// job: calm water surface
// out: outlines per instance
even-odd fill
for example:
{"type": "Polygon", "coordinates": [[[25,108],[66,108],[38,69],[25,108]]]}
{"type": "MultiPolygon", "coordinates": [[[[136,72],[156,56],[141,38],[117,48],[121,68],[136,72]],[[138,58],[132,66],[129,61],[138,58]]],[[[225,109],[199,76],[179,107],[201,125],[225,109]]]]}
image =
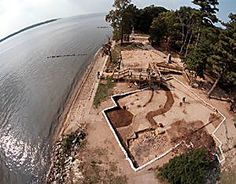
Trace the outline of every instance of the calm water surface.
{"type": "Polygon", "coordinates": [[[74,82],[81,77],[96,52],[108,39],[107,37],[111,35],[111,28],[102,29],[97,27],[107,26],[104,20],[104,15],[97,14],[95,15],[81,16],[63,19],[28,30],[0,43],[0,184],[16,184],[39,183],[48,165],[49,145],[53,131],[57,124],[56,120],[60,112],[74,82]],[[63,56],[68,55],[64,57],[49,58],[52,56],[63,56]]]}

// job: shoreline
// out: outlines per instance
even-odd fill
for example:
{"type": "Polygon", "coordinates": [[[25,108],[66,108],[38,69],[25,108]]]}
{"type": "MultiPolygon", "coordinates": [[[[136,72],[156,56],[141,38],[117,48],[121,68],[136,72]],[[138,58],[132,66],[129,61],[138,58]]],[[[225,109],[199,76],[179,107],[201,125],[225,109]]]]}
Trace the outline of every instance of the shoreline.
{"type": "Polygon", "coordinates": [[[90,60],[91,60],[90,64],[87,67],[87,68],[83,75],[82,73],[81,80],[78,80],[75,85],[71,92],[70,91],[69,97],[66,101],[62,112],[58,119],[58,124],[53,133],[52,140],[52,145],[54,145],[56,141],[58,141],[65,131],[68,124],[69,123],[66,123],[68,120],[70,113],[71,110],[79,96],[85,84],[95,65],[98,58],[101,53],[101,49],[103,48],[100,48],[90,60]]]}
{"type": "MultiPolygon", "coordinates": [[[[50,177],[52,171],[55,167],[55,157],[56,159],[55,151],[59,142],[62,141],[64,136],[71,134],[78,131],[78,130],[83,129],[81,125],[83,124],[81,122],[74,124],[73,114],[74,115],[78,115],[76,116],[81,117],[85,114],[78,112],[74,113],[74,108],[77,109],[78,101],[80,101],[79,97],[84,96],[81,94],[87,90],[88,90],[90,95],[89,97],[90,98],[85,100],[88,105],[89,103],[87,102],[92,102],[93,100],[93,94],[95,94],[97,85],[98,79],[97,79],[93,77],[97,75],[97,66],[98,68],[101,64],[100,68],[104,69],[105,65],[107,62],[108,57],[106,56],[102,56],[102,46],[95,54],[91,59],[90,63],[87,67],[86,71],[82,75],[81,80],[78,80],[72,88],[71,94],[69,94],[69,98],[66,101],[62,112],[58,119],[58,124],[55,129],[52,136],[51,149],[49,159],[50,159],[50,163],[45,175],[44,181],[47,183],[50,177]],[[90,78],[92,78],[92,84],[90,84],[90,78]],[[89,89],[86,89],[87,85],[89,85],[89,89]],[[71,130],[67,127],[69,127],[72,126],[71,130]],[[103,63],[99,61],[102,59],[103,63]]],[[[88,107],[86,108],[90,108],[92,107],[88,107]]]]}
{"type": "MultiPolygon", "coordinates": [[[[104,110],[111,108],[114,104],[112,98],[108,98],[102,102],[98,108],[93,108],[93,101],[99,84],[106,84],[104,79],[104,81],[97,78],[97,72],[103,72],[109,57],[101,57],[101,49],[99,49],[83,74],[83,78],[72,88],[73,96],[68,101],[67,107],[64,112],[64,119],[58,128],[51,154],[51,166],[46,179],[47,183],[52,183],[56,182],[63,183],[82,183],[85,181],[97,181],[94,183],[99,183],[104,181],[122,181],[122,183],[139,183],[139,181],[144,181],[150,183],[155,183],[159,180],[153,176],[153,170],[166,163],[179,152],[175,153],[172,148],[163,154],[155,155],[154,159],[147,160],[141,167],[134,169],[130,163],[127,156],[120,145],[120,140],[118,142],[110,123],[106,123],[107,119],[104,115],[104,110]]],[[[160,63],[167,57],[160,51],[155,52],[152,50],[144,51],[140,49],[131,51],[127,49],[123,53],[123,64],[133,64],[137,63],[142,66],[146,66],[146,62],[151,62],[155,59],[156,63],[160,63]]],[[[191,88],[194,93],[200,97],[196,100],[195,98],[190,104],[193,108],[198,102],[199,98],[217,108],[224,114],[227,110],[225,104],[217,101],[207,99],[203,91],[191,88]]],[[[184,76],[173,75],[173,83],[179,91],[175,92],[179,96],[185,95],[189,95],[188,87],[184,89],[186,80],[184,76]],[[183,82],[183,86],[178,86],[177,81],[183,82]]],[[[122,81],[117,83],[110,93],[114,95],[126,93],[138,89],[135,85],[132,86],[127,82],[122,83],[122,81]]],[[[135,99],[131,99],[130,104],[134,101],[134,108],[139,108],[137,102],[145,104],[149,98],[150,92],[144,98],[140,96],[135,97],[135,99]]],[[[178,102],[180,98],[177,96],[176,101],[175,108],[179,114],[176,115],[181,118],[182,114],[182,110],[178,111],[179,106],[178,102]]],[[[174,123],[176,117],[171,110],[170,113],[169,121],[174,123]]],[[[194,119],[194,113],[190,107],[189,116],[189,121],[194,119]]],[[[204,117],[199,119],[205,122],[209,116],[203,113],[204,117]]],[[[154,109],[149,108],[143,111],[144,113],[154,109]]],[[[178,57],[174,58],[177,63],[180,62],[178,57]]],[[[152,103],[159,102],[154,99],[152,103]]],[[[208,133],[210,133],[212,127],[209,128],[208,133]]],[[[172,131],[178,133],[178,129],[172,131]]],[[[138,140],[136,141],[143,141],[142,138],[138,140]]],[[[150,149],[150,156],[153,153],[150,149]]],[[[137,147],[140,142],[136,142],[137,147]]],[[[142,116],[139,120],[143,121],[142,116]]],[[[201,108],[200,105],[195,108],[201,108]]],[[[137,129],[131,130],[135,132],[137,129]]],[[[156,145],[160,144],[157,141],[156,145]]]]}

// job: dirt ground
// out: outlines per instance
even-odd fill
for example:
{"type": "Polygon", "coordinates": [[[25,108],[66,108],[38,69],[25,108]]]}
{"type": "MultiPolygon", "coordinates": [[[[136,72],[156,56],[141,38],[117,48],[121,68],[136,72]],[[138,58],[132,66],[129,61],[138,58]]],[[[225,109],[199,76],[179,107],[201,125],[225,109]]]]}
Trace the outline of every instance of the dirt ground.
{"type": "MultiPolygon", "coordinates": [[[[207,106],[194,95],[190,93],[188,89],[181,84],[174,80],[169,81],[169,86],[171,86],[171,91],[166,87],[155,91],[149,90],[140,91],[125,97],[118,100],[120,107],[126,109],[117,109],[107,114],[110,118],[111,122],[125,144],[126,150],[130,152],[138,166],[142,166],[153,159],[166,152],[179,143],[184,140],[196,147],[200,147],[201,144],[207,147],[214,146],[214,140],[209,138],[215,129],[221,122],[223,118],[216,112],[207,106]],[[194,131],[203,127],[204,125],[208,125],[199,133],[195,133],[192,137],[191,135],[194,131]],[[188,136],[188,138],[183,138],[184,136],[188,136]],[[186,100],[183,102],[183,97],[186,100]]],[[[219,146],[218,141],[215,145],[219,146]]]]}
{"type": "Polygon", "coordinates": [[[112,112],[108,113],[108,117],[110,118],[112,122],[114,127],[116,128],[120,128],[125,126],[129,126],[132,122],[133,115],[128,111],[123,109],[117,109],[119,110],[111,111],[112,112]]]}
{"type": "MultiPolygon", "coordinates": [[[[71,172],[72,179],[66,183],[118,183],[141,184],[145,183],[152,184],[161,183],[155,176],[155,168],[164,164],[174,157],[175,152],[171,152],[164,157],[138,172],[133,171],[125,157],[101,112],[104,109],[114,105],[110,98],[107,99],[96,109],[92,106],[93,100],[99,81],[96,77],[97,71],[103,71],[105,64],[105,58],[99,58],[94,66],[80,93],[73,104],[64,126],[63,133],[72,132],[81,126],[86,126],[87,132],[87,139],[86,143],[80,152],[76,156],[71,172]]],[[[236,143],[236,132],[233,122],[236,118],[233,114],[229,113],[227,103],[207,98],[205,92],[198,89],[186,88],[181,87],[179,83],[172,80],[169,87],[173,95],[174,101],[173,107],[162,115],[153,117],[156,122],[163,124],[167,131],[173,130],[172,124],[182,120],[188,122],[201,121],[204,125],[210,120],[214,119],[211,114],[216,113],[203,105],[190,93],[190,89],[203,99],[223,113],[226,118],[225,124],[215,133],[222,142],[226,160],[223,164],[222,169],[227,172],[236,166],[235,158],[236,152],[234,146],[236,143]],[[180,106],[183,97],[186,97],[186,103],[180,106]]],[[[144,109],[148,112],[164,106],[167,99],[164,91],[154,92],[154,96],[151,90],[139,92],[121,100],[118,102],[134,115],[132,124],[132,128],[128,128],[120,127],[120,132],[128,141],[127,130],[131,136],[134,131],[139,131],[150,127],[150,123],[146,118],[146,114],[142,113],[144,109]]],[[[145,38],[141,37],[135,40],[135,42],[142,42],[146,49],[137,49],[134,51],[122,51],[123,63],[123,67],[147,67],[149,62],[165,62],[167,55],[152,48],[147,43],[145,38]]],[[[139,146],[135,146],[137,140],[131,140],[130,145],[131,149],[140,159],[143,163],[153,158],[154,154],[151,156],[149,147],[144,147],[148,144],[144,142],[139,143],[141,148],[147,150],[144,154],[148,158],[142,160],[143,156],[140,156],[139,146]]],[[[117,83],[113,90],[114,94],[122,93],[136,89],[135,86],[127,83],[117,83]]],[[[151,135],[158,133],[155,131],[150,131],[139,134],[142,139],[151,143],[161,140],[151,135]]],[[[212,132],[218,124],[219,119],[202,130],[204,133],[212,132]]],[[[179,57],[171,59],[174,61],[173,65],[181,66],[179,57]]],[[[183,76],[174,76],[179,80],[186,84],[188,84],[183,76]]],[[[163,146],[156,144],[156,149],[161,150],[163,146]]],[[[170,143],[173,137],[167,136],[167,139],[170,143]]]]}
{"type": "Polygon", "coordinates": [[[87,129],[88,134],[87,137],[87,141],[82,151],[78,153],[77,158],[77,162],[72,170],[72,175],[78,177],[74,177],[74,183],[78,182],[83,181],[82,183],[87,183],[82,179],[89,178],[91,183],[116,183],[111,181],[115,181],[118,183],[130,183],[134,184],[138,183],[157,183],[154,172],[146,169],[141,172],[134,172],[131,168],[129,164],[126,160],[124,155],[117,143],[108,125],[105,121],[103,116],[101,110],[108,106],[112,104],[112,100],[108,100],[102,103],[98,109],[92,109],[86,119],[87,129]]]}
{"type": "MultiPolygon", "coordinates": [[[[148,41],[148,36],[144,36],[136,35],[134,40],[132,41],[135,43],[143,44],[143,46],[141,48],[132,50],[124,50],[121,52],[122,58],[122,62],[121,64],[122,68],[140,68],[144,69],[148,68],[149,64],[152,63],[166,63],[167,59],[167,55],[164,53],[158,50],[151,47],[148,41]]],[[[172,57],[172,66],[183,66],[183,63],[182,63],[180,58],[178,57],[172,57]]]]}

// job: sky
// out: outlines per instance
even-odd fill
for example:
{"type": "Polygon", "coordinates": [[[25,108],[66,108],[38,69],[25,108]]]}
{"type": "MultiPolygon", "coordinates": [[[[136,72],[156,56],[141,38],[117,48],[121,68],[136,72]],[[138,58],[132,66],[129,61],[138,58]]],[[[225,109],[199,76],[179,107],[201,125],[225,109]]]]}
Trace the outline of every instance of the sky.
{"type": "MultiPolygon", "coordinates": [[[[67,17],[84,14],[104,12],[108,12],[111,8],[114,0],[0,0],[0,39],[10,34],[30,25],[43,21],[54,18],[60,18],[67,17]]],[[[169,9],[177,9],[181,6],[193,6],[190,0],[133,0],[132,3],[134,3],[137,7],[141,8],[153,4],[159,6],[163,6],[169,9]]],[[[219,9],[221,10],[218,14],[219,18],[227,22],[228,13],[232,12],[236,13],[236,0],[219,0],[220,4],[219,9]]]]}

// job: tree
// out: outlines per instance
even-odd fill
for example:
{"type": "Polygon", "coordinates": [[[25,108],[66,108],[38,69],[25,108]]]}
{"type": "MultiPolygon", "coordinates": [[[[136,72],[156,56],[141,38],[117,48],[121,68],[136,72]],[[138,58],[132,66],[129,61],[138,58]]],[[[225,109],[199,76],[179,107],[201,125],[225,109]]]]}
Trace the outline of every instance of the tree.
{"type": "Polygon", "coordinates": [[[207,59],[208,59],[209,56],[213,54],[213,49],[212,51],[211,45],[217,44],[216,43],[218,39],[220,29],[209,27],[202,27],[201,34],[201,35],[197,44],[199,44],[196,46],[195,44],[194,47],[189,53],[185,59],[184,57],[184,61],[187,66],[188,69],[196,72],[197,75],[201,77],[204,77],[204,74],[206,70],[211,68],[207,59]]]}
{"type": "Polygon", "coordinates": [[[162,12],[166,12],[168,10],[163,7],[157,7],[153,5],[149,6],[144,8],[145,9],[141,9],[137,12],[136,16],[136,20],[134,26],[135,30],[140,32],[143,33],[148,34],[150,30],[151,25],[154,19],[155,18],[159,16],[162,12]]]}
{"type": "Polygon", "coordinates": [[[201,15],[200,10],[195,9],[190,7],[181,7],[180,9],[174,12],[168,12],[162,13],[156,18],[154,20],[151,27],[150,32],[151,36],[151,40],[158,43],[161,40],[166,40],[171,48],[177,50],[182,54],[186,56],[192,44],[197,42],[200,36],[199,33],[199,28],[201,27],[202,23],[202,19],[201,15]],[[161,32],[163,33],[165,34],[161,34],[161,32]]]}
{"type": "Polygon", "coordinates": [[[130,21],[128,21],[129,17],[125,16],[126,15],[125,12],[127,8],[130,4],[131,0],[114,0],[113,8],[106,17],[106,21],[111,23],[111,25],[113,28],[113,37],[118,40],[121,40],[121,45],[123,42],[125,26],[130,26],[130,24],[124,24],[130,21]]]}
{"type": "Polygon", "coordinates": [[[217,8],[217,4],[218,6],[219,4],[218,0],[193,0],[192,2],[197,5],[200,6],[200,10],[206,12],[212,13],[214,14],[218,11],[220,10],[217,8]]]}
{"type": "Polygon", "coordinates": [[[132,30],[135,25],[135,21],[136,22],[138,17],[137,16],[139,12],[139,10],[135,5],[131,4],[130,5],[129,4],[125,10],[124,9],[123,18],[123,23],[124,27],[122,28],[125,30],[123,30],[125,34],[131,34],[132,30]]]}
{"type": "Polygon", "coordinates": [[[193,150],[188,153],[182,154],[184,155],[177,156],[172,159],[166,164],[162,167],[158,169],[158,175],[162,178],[166,180],[171,184],[204,184],[208,178],[209,177],[211,177],[211,182],[214,183],[213,181],[218,179],[219,175],[219,165],[218,161],[215,157],[211,158],[207,151],[204,149],[196,149],[198,150],[193,150]]]}
{"type": "Polygon", "coordinates": [[[207,23],[212,24],[217,22],[218,20],[215,14],[220,10],[217,8],[217,4],[218,6],[219,4],[218,0],[193,0],[192,2],[197,5],[200,6],[200,10],[203,14],[203,19],[205,23],[207,23]]]}
{"type": "Polygon", "coordinates": [[[181,27],[181,32],[182,36],[181,39],[181,43],[179,40],[180,54],[186,53],[183,55],[186,57],[188,53],[190,45],[191,44],[198,41],[198,38],[201,26],[202,26],[202,17],[200,11],[196,9],[189,7],[181,7],[180,10],[176,11],[176,17],[178,17],[179,30],[180,32],[180,25],[181,27]]]}
{"type": "Polygon", "coordinates": [[[164,39],[166,37],[171,37],[171,36],[173,32],[172,32],[174,28],[175,18],[175,12],[171,11],[166,12],[160,13],[160,15],[156,18],[153,21],[150,28],[150,38],[153,43],[160,44],[160,41],[164,39]]]}
{"type": "Polygon", "coordinates": [[[218,40],[216,44],[212,44],[211,49],[213,50],[213,54],[208,58],[208,62],[210,63],[211,69],[217,76],[217,79],[211,90],[209,91],[208,96],[210,96],[211,92],[212,92],[219,82],[224,86],[232,86],[230,87],[236,86],[236,69],[235,71],[236,65],[236,14],[230,14],[229,17],[231,19],[228,23],[224,23],[225,29],[221,30],[218,40]]]}

